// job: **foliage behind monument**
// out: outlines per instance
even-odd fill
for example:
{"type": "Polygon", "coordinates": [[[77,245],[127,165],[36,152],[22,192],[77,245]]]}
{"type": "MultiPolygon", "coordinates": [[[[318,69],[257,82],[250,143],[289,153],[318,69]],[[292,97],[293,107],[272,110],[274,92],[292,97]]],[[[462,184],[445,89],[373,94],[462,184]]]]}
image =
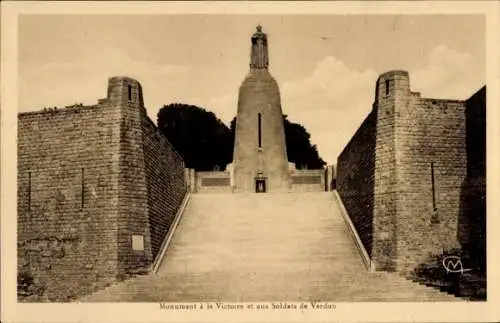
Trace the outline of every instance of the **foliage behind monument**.
{"type": "MultiPolygon", "coordinates": [[[[236,117],[232,119],[229,129],[214,113],[193,105],[177,103],[172,103],[161,108],[158,114],[158,127],[182,156],[188,168],[193,168],[199,171],[210,171],[216,168],[223,170],[232,160],[236,117]]],[[[316,145],[312,145],[310,141],[310,135],[302,125],[289,121],[285,114],[284,119],[287,153],[289,161],[295,163],[298,169],[318,169],[323,167],[326,163],[319,155],[316,145]]]]}

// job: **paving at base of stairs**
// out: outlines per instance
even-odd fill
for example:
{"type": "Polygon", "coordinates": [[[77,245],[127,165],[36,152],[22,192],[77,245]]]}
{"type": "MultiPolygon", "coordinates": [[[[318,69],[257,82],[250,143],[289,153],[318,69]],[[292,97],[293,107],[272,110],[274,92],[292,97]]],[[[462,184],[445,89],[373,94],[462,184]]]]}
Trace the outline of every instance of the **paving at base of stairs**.
{"type": "Polygon", "coordinates": [[[80,301],[167,302],[224,301],[229,302],[316,301],[457,301],[462,299],[410,281],[394,273],[369,273],[365,268],[358,250],[342,214],[338,202],[331,192],[272,194],[193,194],[185,210],[157,273],[133,278],[116,284],[85,297],[80,301]]]}

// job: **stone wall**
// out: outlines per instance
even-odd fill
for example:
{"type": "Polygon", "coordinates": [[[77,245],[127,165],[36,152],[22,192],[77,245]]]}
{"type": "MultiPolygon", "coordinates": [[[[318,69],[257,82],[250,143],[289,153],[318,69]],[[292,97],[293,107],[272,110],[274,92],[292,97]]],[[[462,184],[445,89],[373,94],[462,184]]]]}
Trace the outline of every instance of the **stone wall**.
{"type": "Polygon", "coordinates": [[[136,100],[130,100],[126,95],[128,86],[140,93],[140,84],[134,80],[118,78],[110,81],[108,88],[108,92],[114,105],[120,107],[121,115],[120,138],[120,152],[119,167],[121,171],[118,178],[119,192],[118,246],[118,259],[119,265],[117,274],[120,279],[125,278],[129,272],[135,272],[143,270],[153,259],[148,213],[149,207],[146,162],[144,151],[144,140],[142,130],[142,105],[136,100]],[[135,236],[137,247],[133,249],[132,242],[133,236],[135,236]]]}
{"type": "Polygon", "coordinates": [[[290,181],[290,192],[312,192],[325,191],[327,190],[325,182],[326,182],[326,175],[325,169],[316,169],[312,170],[293,170],[289,171],[290,181]]]}
{"type": "Polygon", "coordinates": [[[18,271],[33,277],[35,286],[46,289],[39,298],[58,301],[69,300],[136,273],[148,270],[186,192],[183,161],[147,116],[142,103],[142,91],[138,82],[127,77],[110,78],[107,99],[99,100],[99,105],[18,114],[18,271]]]}
{"type": "Polygon", "coordinates": [[[461,202],[459,222],[459,234],[458,238],[466,257],[473,261],[470,265],[479,267],[485,272],[486,264],[486,87],[483,87],[470,98],[466,102],[466,142],[467,164],[467,172],[461,188],[461,202]]]}
{"type": "Polygon", "coordinates": [[[230,175],[229,171],[208,171],[204,172],[194,172],[196,187],[196,192],[201,193],[231,193],[232,191],[230,175]]]}
{"type": "Polygon", "coordinates": [[[151,236],[151,245],[153,259],[157,256],[160,246],[170,227],[185,195],[187,190],[185,179],[184,164],[182,157],[175,151],[168,141],[158,130],[154,124],[144,112],[143,115],[143,137],[148,193],[148,217],[151,236]]]}
{"type": "MultiPolygon", "coordinates": [[[[471,215],[462,215],[464,187],[468,167],[478,163],[466,149],[468,135],[475,127],[466,127],[466,120],[471,119],[467,106],[484,106],[484,102],[472,104],[471,101],[427,99],[410,90],[410,81],[407,71],[392,71],[381,75],[377,81],[375,101],[372,111],[339,157],[337,168],[337,189],[355,226],[372,260],[372,264],[376,270],[409,271],[430,256],[459,246],[459,236],[471,236],[463,230],[470,230],[470,226],[459,224],[459,217],[467,218],[471,215]]],[[[476,185],[471,195],[481,196],[481,189],[476,185]]],[[[479,115],[471,123],[484,122],[484,115],[479,115]]]]}
{"type": "Polygon", "coordinates": [[[372,258],[372,266],[377,270],[384,270],[391,271],[396,270],[395,266],[397,242],[397,193],[396,150],[396,126],[397,106],[407,106],[405,100],[408,96],[409,82],[408,74],[404,71],[392,71],[379,76],[375,89],[375,101],[373,107],[376,111],[377,117],[376,123],[374,189],[374,200],[372,220],[372,249],[370,253],[372,258]]]}
{"type": "Polygon", "coordinates": [[[397,268],[402,269],[413,267],[426,260],[430,254],[439,254],[446,250],[458,247],[457,232],[461,185],[465,177],[467,158],[465,148],[465,103],[461,101],[424,99],[412,94],[408,110],[401,107],[399,117],[396,121],[396,168],[398,178],[397,233],[397,268]]]}
{"type": "Polygon", "coordinates": [[[371,255],[372,243],[372,230],[374,191],[375,153],[376,129],[376,110],[373,110],[363,122],[338,158],[337,170],[338,174],[336,180],[337,186],[337,190],[368,254],[371,255]]]}
{"type": "MultiPolygon", "coordinates": [[[[190,187],[192,193],[231,193],[236,191],[232,185],[231,172],[231,164],[227,171],[201,171],[197,172],[193,170],[185,170],[186,182],[191,183],[192,188],[190,187]]],[[[288,192],[310,192],[327,191],[332,183],[327,183],[327,177],[332,181],[334,177],[333,167],[329,166],[329,174],[325,169],[309,170],[298,170],[294,169],[288,171],[290,180],[288,192]]],[[[248,193],[255,193],[255,187],[254,190],[248,193]]]]}
{"type": "Polygon", "coordinates": [[[34,277],[36,285],[45,289],[45,294],[49,300],[62,300],[86,293],[99,288],[113,281],[118,267],[117,256],[118,182],[119,170],[118,166],[119,152],[120,110],[105,106],[91,106],[79,108],[20,114],[18,121],[18,272],[27,272],[34,277]]]}

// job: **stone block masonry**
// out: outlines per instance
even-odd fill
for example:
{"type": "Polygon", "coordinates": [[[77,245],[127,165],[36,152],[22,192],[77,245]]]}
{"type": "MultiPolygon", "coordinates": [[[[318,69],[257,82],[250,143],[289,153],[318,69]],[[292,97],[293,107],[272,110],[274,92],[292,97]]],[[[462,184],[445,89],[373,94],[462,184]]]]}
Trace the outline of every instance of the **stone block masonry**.
{"type": "MultiPolygon", "coordinates": [[[[470,237],[471,225],[459,225],[470,222],[463,219],[470,217],[485,218],[484,209],[481,215],[464,212],[464,184],[469,168],[476,169],[478,163],[467,149],[467,139],[476,127],[465,126],[471,114],[478,115],[478,111],[484,110],[484,102],[475,104],[471,101],[432,99],[422,98],[419,93],[411,92],[409,74],[404,71],[392,71],[381,75],[377,81],[375,101],[371,112],[339,157],[337,181],[338,191],[372,261],[376,270],[408,272],[431,256],[461,246],[459,237],[470,237]]],[[[474,189],[468,189],[476,201],[481,194],[481,185],[476,185],[474,189]]],[[[467,123],[486,123],[484,114],[467,123]]],[[[482,139],[484,151],[485,135],[482,139]]],[[[482,95],[479,91],[474,97],[482,95]]]]}
{"type": "Polygon", "coordinates": [[[365,248],[370,256],[372,248],[372,231],[374,191],[375,152],[376,132],[376,112],[374,109],[367,117],[347,145],[339,157],[337,167],[338,174],[337,179],[337,189],[338,193],[342,198],[344,205],[347,210],[365,248]]]}
{"type": "Polygon", "coordinates": [[[251,40],[250,70],[239,88],[238,103],[234,145],[233,164],[233,184],[234,192],[255,192],[259,186],[267,192],[287,192],[290,186],[290,178],[288,172],[288,165],[282,108],[279,88],[278,84],[269,71],[268,46],[267,35],[262,32],[262,26],[257,26],[257,32],[252,35],[251,40]]]}
{"type": "Polygon", "coordinates": [[[35,284],[45,290],[39,300],[66,301],[91,292],[130,275],[148,270],[186,192],[183,161],[147,116],[143,103],[141,85],[136,81],[122,76],[109,79],[108,96],[93,106],[78,106],[18,114],[18,271],[32,276],[35,284]]]}
{"type": "Polygon", "coordinates": [[[113,280],[117,270],[117,242],[118,208],[119,145],[120,111],[109,106],[90,106],[45,112],[23,113],[18,117],[18,271],[26,271],[34,277],[36,285],[42,286],[49,300],[63,300],[99,288],[113,280]]]}
{"type": "Polygon", "coordinates": [[[465,126],[467,130],[466,135],[467,173],[462,185],[461,196],[461,203],[459,221],[459,241],[466,257],[472,260],[472,264],[485,271],[486,265],[486,152],[486,87],[483,87],[466,101],[466,117],[465,126]]]}
{"type": "Polygon", "coordinates": [[[289,170],[289,174],[291,181],[289,192],[319,192],[328,190],[326,183],[327,179],[327,169],[300,170],[294,169],[296,170],[289,170]]]}

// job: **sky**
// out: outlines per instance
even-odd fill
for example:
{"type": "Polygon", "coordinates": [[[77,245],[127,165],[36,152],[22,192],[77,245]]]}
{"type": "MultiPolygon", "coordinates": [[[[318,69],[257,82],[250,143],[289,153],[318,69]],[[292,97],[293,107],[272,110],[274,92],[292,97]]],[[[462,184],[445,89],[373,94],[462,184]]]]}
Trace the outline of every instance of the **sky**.
{"type": "Polygon", "coordinates": [[[213,112],[227,125],[236,114],[238,89],[249,69],[250,37],[259,22],[268,35],[270,62],[269,70],[280,86],[283,113],[288,115],[289,120],[304,125],[310,134],[312,143],[317,145],[322,158],[330,164],[336,163],[337,157],[371,109],[377,76],[389,70],[400,69],[409,71],[412,90],[430,98],[466,99],[485,84],[485,21],[483,16],[471,15],[42,15],[20,15],[18,22],[18,112],[39,110],[45,107],[63,107],[74,103],[93,104],[106,95],[108,77],[121,75],[135,78],[142,84],[145,104],[150,117],[155,123],[158,110],[164,105],[176,102],[196,105],[213,112]]]}

